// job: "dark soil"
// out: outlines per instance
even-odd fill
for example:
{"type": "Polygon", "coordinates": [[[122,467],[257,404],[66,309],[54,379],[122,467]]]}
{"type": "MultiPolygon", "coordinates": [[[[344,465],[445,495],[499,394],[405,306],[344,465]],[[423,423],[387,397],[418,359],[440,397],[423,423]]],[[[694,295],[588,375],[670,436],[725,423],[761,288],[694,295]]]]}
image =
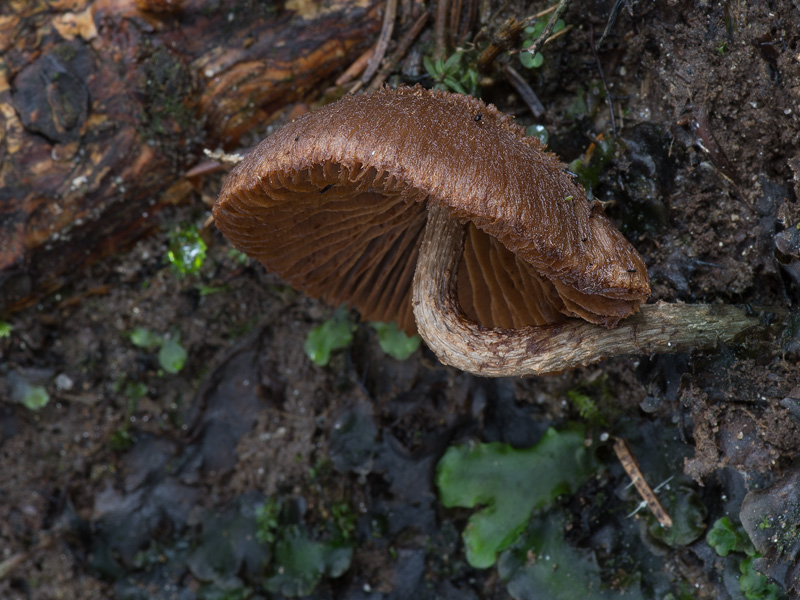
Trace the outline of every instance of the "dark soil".
{"type": "MultiPolygon", "coordinates": [[[[747,304],[762,315],[762,326],[734,344],[705,353],[621,358],[560,375],[519,380],[484,380],[443,367],[425,347],[403,362],[384,356],[372,327],[359,326],[352,344],[323,367],[314,366],[302,350],[307,333],[332,315],[333,309],[292,290],[256,263],[240,264],[217,231],[209,231],[209,255],[199,277],[178,278],[165,261],[168,233],[187,223],[203,223],[220,182],[210,177],[192,203],[160,213],[160,232],[139,242],[130,252],[95,265],[37,306],[7,318],[14,330],[0,342],[0,522],[0,598],[281,598],[264,590],[276,549],[254,540],[254,511],[270,497],[281,506],[281,518],[322,541],[343,530],[354,549],[350,566],[339,578],[323,577],[312,593],[317,598],[528,598],[533,593],[518,573],[468,567],[460,534],[471,511],[443,508],[433,481],[436,464],[449,444],[501,441],[523,449],[537,442],[547,427],[579,420],[588,426],[587,441],[602,467],[577,493],[558,502],[566,542],[585,559],[590,551],[604,590],[586,591],[586,597],[649,597],[744,598],[737,582],[740,560],[719,557],[704,540],[707,528],[724,515],[744,524],[764,557],[757,566],[797,595],[798,475],[795,464],[800,446],[800,232],[800,9],[794,2],[626,2],[595,60],[592,49],[607,24],[608,2],[576,3],[564,19],[575,28],[546,46],[543,68],[523,72],[544,104],[551,147],[567,161],[579,157],[599,134],[616,140],[616,150],[593,191],[649,264],[654,301],[747,304]],[[660,540],[647,509],[629,517],[640,501],[611,449],[609,435],[626,437],[652,487],[673,476],[667,493],[692,499],[679,510],[696,516],[700,527],[691,541],[660,540]],[[136,347],[128,335],[136,327],[179,338],[189,357],[179,374],[163,373],[155,351],[136,347]],[[11,400],[20,382],[46,386],[51,402],[34,412],[11,400]],[[598,65],[602,68],[616,122],[611,122],[598,65]],[[575,397],[591,399],[597,413],[582,413],[575,397]]],[[[500,75],[482,82],[483,96],[528,125],[535,119],[500,75]]],[[[418,49],[433,41],[423,34],[418,49]]]]}

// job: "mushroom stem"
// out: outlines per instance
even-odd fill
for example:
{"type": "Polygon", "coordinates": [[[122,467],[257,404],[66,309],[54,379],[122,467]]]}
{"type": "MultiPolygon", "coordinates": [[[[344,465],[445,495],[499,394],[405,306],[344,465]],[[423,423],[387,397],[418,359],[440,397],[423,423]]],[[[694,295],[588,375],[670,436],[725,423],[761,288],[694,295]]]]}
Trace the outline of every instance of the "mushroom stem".
{"type": "Polygon", "coordinates": [[[457,299],[457,282],[458,266],[464,249],[465,227],[450,216],[448,209],[436,201],[428,200],[428,219],[417,263],[413,285],[413,310],[420,335],[443,363],[477,375],[490,377],[536,375],[556,372],[588,364],[610,357],[629,354],[666,353],[713,347],[758,324],[758,319],[731,305],[695,305],[658,303],[641,307],[641,312],[624,320],[613,330],[578,319],[566,319],[558,324],[525,327],[513,330],[487,328],[467,318],[457,299]]]}

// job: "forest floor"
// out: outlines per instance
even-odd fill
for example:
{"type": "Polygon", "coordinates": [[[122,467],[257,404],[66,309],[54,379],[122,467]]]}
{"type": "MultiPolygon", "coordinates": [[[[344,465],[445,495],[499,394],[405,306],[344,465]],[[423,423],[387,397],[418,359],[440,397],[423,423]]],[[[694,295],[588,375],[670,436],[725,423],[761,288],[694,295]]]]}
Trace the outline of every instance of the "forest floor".
{"type": "MultiPolygon", "coordinates": [[[[761,313],[761,326],[733,344],[708,352],[619,358],[554,376],[486,380],[443,367],[424,346],[403,362],[383,354],[374,328],[360,323],[349,346],[334,352],[327,367],[315,366],[303,351],[307,333],[333,316],[335,309],[294,291],[258,264],[241,260],[212,227],[206,259],[198,275],[179,276],[165,258],[174,232],[204,223],[222,178],[208,177],[191,202],[159,213],[160,229],[127,252],[87,267],[68,286],[7,319],[11,329],[0,342],[0,548],[0,596],[7,599],[262,598],[299,595],[350,600],[392,598],[709,598],[780,597],[751,567],[752,546],[738,529],[743,521],[763,556],[754,563],[789,589],[798,582],[800,407],[800,193],[800,7],[788,0],[707,3],[678,1],[624,5],[596,59],[591,49],[608,22],[608,2],[575,3],[563,19],[574,28],[546,46],[542,67],[523,71],[547,110],[536,121],[503,79],[481,81],[482,96],[526,125],[544,124],[551,148],[568,162],[582,156],[600,133],[614,141],[592,191],[647,261],[655,301],[747,304],[761,313]],[[474,449],[495,441],[521,450],[536,445],[551,426],[557,441],[579,432],[584,463],[572,486],[522,513],[526,529],[489,569],[470,566],[462,537],[474,510],[445,507],[435,473],[447,448],[474,449]],[[613,451],[614,436],[626,439],[645,477],[658,494],[676,524],[666,531],[645,508],[613,451]],[[187,351],[184,367],[171,374],[159,349],[179,347],[187,351]],[[20,403],[43,391],[50,401],[35,411],[20,403]],[[730,553],[723,558],[717,539],[726,531],[730,553]]],[[[514,496],[506,511],[532,506],[514,494],[535,475],[497,457],[492,489],[478,499],[481,505],[514,496]]],[[[415,48],[425,54],[431,39],[423,35],[415,48]]],[[[420,83],[431,86],[431,78],[417,65],[420,83]]]]}

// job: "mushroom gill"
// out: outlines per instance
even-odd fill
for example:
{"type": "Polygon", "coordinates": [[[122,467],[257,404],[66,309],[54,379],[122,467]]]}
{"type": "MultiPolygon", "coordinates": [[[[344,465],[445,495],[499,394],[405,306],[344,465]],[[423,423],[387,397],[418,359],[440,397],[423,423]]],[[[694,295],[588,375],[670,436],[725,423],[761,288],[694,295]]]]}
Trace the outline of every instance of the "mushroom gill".
{"type": "Polygon", "coordinates": [[[468,315],[486,327],[511,328],[549,323],[573,315],[610,327],[634,312],[650,293],[647,272],[641,257],[585,194],[557,158],[496,109],[468,96],[414,88],[384,89],[370,95],[349,97],[295,120],[262,142],[231,174],[213,211],[218,226],[233,244],[304,292],[335,304],[345,302],[357,308],[365,319],[395,320],[409,333],[415,330],[410,288],[427,215],[426,204],[436,203],[446,207],[452,217],[470,225],[459,272],[461,301],[468,315]]]}
{"type": "Polygon", "coordinates": [[[297,119],[266,139],[237,166],[226,181],[213,211],[217,226],[234,245],[301,290],[334,304],[346,303],[357,308],[365,319],[397,322],[408,334],[417,331],[443,363],[484,376],[526,375],[559,371],[620,354],[675,351],[716,345],[752,325],[754,320],[735,307],[657,304],[640,307],[650,293],[647,271],[640,255],[604,215],[600,204],[588,202],[584,191],[556,157],[495,108],[469,96],[428,91],[416,86],[349,97],[297,119]]]}

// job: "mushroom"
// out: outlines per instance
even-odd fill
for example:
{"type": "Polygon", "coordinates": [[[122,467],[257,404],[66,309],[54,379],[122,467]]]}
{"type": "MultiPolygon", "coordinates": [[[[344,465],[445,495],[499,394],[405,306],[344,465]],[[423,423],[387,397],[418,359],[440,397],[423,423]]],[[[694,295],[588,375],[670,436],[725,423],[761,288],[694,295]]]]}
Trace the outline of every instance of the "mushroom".
{"type": "Polygon", "coordinates": [[[408,334],[417,331],[443,362],[483,376],[538,374],[566,369],[613,355],[683,349],[727,339],[752,322],[740,313],[707,307],[653,305],[631,319],[651,292],[646,267],[638,252],[607,219],[599,202],[588,203],[584,190],[555,156],[494,107],[469,96],[424,90],[420,86],[349,97],[298,118],[262,142],[229,174],[213,211],[216,224],[231,243],[300,290],[334,304],[345,302],[357,308],[366,320],[395,320],[408,334]]]}

